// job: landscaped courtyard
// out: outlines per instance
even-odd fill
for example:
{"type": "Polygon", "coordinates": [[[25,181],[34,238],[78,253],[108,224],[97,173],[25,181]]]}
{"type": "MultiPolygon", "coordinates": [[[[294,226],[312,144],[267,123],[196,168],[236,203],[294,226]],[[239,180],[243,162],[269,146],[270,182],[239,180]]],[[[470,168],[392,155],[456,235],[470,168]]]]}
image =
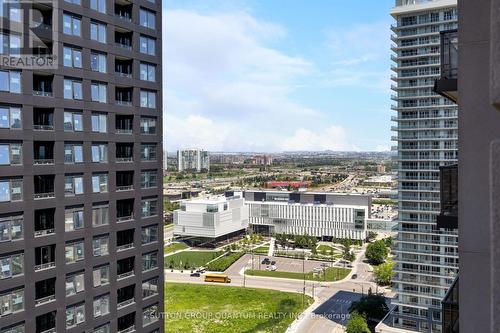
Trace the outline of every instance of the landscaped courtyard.
{"type": "Polygon", "coordinates": [[[165,257],[164,261],[166,268],[181,269],[188,269],[201,267],[206,265],[210,261],[223,254],[223,252],[215,251],[184,251],[165,257]]]}

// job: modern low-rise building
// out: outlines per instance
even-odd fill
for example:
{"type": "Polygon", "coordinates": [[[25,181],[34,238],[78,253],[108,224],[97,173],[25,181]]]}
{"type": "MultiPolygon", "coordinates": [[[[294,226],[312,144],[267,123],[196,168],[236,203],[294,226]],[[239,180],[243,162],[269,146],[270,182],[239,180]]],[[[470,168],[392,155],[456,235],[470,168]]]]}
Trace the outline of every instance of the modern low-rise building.
{"type": "Polygon", "coordinates": [[[203,244],[216,243],[228,239],[245,232],[248,226],[248,210],[241,196],[236,195],[227,197],[223,196],[210,198],[190,200],[181,202],[179,210],[174,211],[174,236],[177,236],[192,244],[203,244]]]}
{"type": "Polygon", "coordinates": [[[325,239],[334,238],[345,238],[361,240],[367,239],[367,220],[370,216],[371,206],[371,196],[367,195],[308,192],[274,191],[266,191],[256,190],[244,192],[244,198],[249,210],[249,224],[254,231],[269,234],[282,233],[314,236],[325,239]]]}
{"type": "Polygon", "coordinates": [[[201,172],[210,170],[210,159],[209,152],[198,148],[194,148],[192,149],[182,149],[178,150],[177,154],[178,162],[178,172],[188,171],[201,172]]]}

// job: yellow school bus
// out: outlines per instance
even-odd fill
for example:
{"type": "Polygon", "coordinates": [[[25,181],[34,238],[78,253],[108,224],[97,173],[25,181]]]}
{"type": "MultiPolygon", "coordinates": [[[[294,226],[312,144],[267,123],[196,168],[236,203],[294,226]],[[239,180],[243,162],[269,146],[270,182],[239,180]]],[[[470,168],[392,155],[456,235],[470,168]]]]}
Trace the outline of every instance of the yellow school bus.
{"type": "Polygon", "coordinates": [[[227,275],[223,274],[206,274],[204,278],[204,281],[207,282],[211,282],[230,283],[231,281],[231,280],[227,275]]]}

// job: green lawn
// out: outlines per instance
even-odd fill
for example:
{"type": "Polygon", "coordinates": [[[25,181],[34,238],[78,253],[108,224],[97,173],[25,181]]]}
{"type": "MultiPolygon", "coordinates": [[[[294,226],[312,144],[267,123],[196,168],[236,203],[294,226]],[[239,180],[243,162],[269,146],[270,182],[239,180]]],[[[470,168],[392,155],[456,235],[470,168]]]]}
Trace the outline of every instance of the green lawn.
{"type": "MultiPolygon", "coordinates": [[[[315,281],[335,281],[340,280],[346,277],[349,273],[351,269],[333,267],[331,268],[327,268],[325,274],[313,274],[313,272],[309,272],[305,273],[305,279],[315,281]]],[[[273,271],[261,270],[251,270],[249,269],[245,271],[247,275],[260,276],[281,278],[298,279],[304,279],[304,273],[292,272],[273,271]]]]}
{"type": "Polygon", "coordinates": [[[266,254],[267,256],[269,249],[269,245],[263,245],[265,246],[261,246],[254,249],[253,252],[259,254],[266,254]]]}
{"type": "Polygon", "coordinates": [[[166,254],[180,250],[188,248],[188,247],[186,244],[182,243],[171,243],[171,244],[165,247],[164,249],[164,253],[166,254]]]}
{"type": "MultiPolygon", "coordinates": [[[[285,332],[287,328],[302,311],[302,294],[290,293],[260,289],[224,286],[189,284],[167,283],[165,289],[165,333],[202,333],[206,332],[215,333],[237,332],[254,333],[280,333],[285,332]]],[[[304,310],[312,303],[312,298],[305,296],[304,310]]]]}
{"type": "Polygon", "coordinates": [[[332,250],[333,252],[334,250],[331,246],[323,244],[322,244],[317,247],[317,252],[319,253],[323,253],[321,252],[325,251],[329,254],[331,254],[332,250]]]}
{"type": "Polygon", "coordinates": [[[196,268],[201,266],[205,266],[207,262],[221,255],[223,252],[205,251],[183,251],[164,258],[165,268],[170,268],[171,263],[175,269],[185,268],[186,262],[190,268],[196,268]],[[180,266],[182,262],[182,267],[180,266]]]}

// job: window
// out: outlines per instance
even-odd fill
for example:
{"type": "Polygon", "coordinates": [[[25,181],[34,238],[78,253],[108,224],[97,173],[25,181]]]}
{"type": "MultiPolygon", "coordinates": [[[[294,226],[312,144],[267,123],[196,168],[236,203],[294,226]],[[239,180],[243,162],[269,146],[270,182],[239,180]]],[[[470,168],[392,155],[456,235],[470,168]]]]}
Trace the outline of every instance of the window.
{"type": "Polygon", "coordinates": [[[146,254],[142,255],[142,270],[143,272],[154,269],[158,267],[158,252],[153,252],[146,254]]]}
{"type": "Polygon", "coordinates": [[[78,80],[64,79],[64,98],[66,99],[70,99],[81,100],[82,98],[82,82],[78,80]]]}
{"type": "Polygon", "coordinates": [[[140,128],[141,134],[156,134],[156,118],[150,117],[141,117],[140,122],[140,128]]]}
{"type": "MultiPolygon", "coordinates": [[[[10,21],[21,22],[22,22],[21,17],[20,5],[19,1],[10,1],[0,0],[0,17],[8,18],[10,21]]],[[[7,332],[5,333],[9,333],[11,332],[7,332]]],[[[4,333],[3,330],[2,333],[4,333]]]]}
{"type": "Polygon", "coordinates": [[[97,317],[108,314],[109,312],[110,297],[109,294],[105,294],[107,295],[100,296],[95,298],[93,302],[93,307],[94,317],[97,317]]]}
{"type": "Polygon", "coordinates": [[[148,199],[146,200],[142,200],[141,205],[141,216],[144,217],[148,217],[157,215],[157,200],[155,199],[148,199]]]}
{"type": "Polygon", "coordinates": [[[21,93],[21,73],[16,71],[2,71],[4,70],[0,71],[0,91],[8,92],[13,93],[21,93]]]}
{"type": "Polygon", "coordinates": [[[157,295],[159,290],[159,279],[157,278],[153,278],[142,283],[142,297],[145,298],[152,296],[157,295]]]}
{"type": "Polygon", "coordinates": [[[79,207],[77,208],[69,208],[65,209],[65,231],[71,231],[80,229],[84,227],[84,212],[83,207],[79,207]]]}
{"type": "Polygon", "coordinates": [[[22,145],[19,143],[0,143],[0,165],[22,165],[22,145]]]}
{"type": "Polygon", "coordinates": [[[107,116],[106,114],[98,113],[93,113],[91,117],[92,131],[92,132],[105,133],[107,132],[107,116]]]}
{"type": "Polygon", "coordinates": [[[157,187],[157,171],[155,170],[150,170],[146,171],[142,171],[141,174],[141,188],[144,189],[157,187]]]}
{"type": "Polygon", "coordinates": [[[99,205],[101,206],[97,206],[93,207],[92,212],[92,222],[93,226],[109,225],[109,206],[107,205],[99,205]]]}
{"type": "Polygon", "coordinates": [[[109,265],[107,265],[103,266],[95,267],[93,271],[93,287],[97,287],[108,284],[109,282],[109,265]]]}
{"type": "Polygon", "coordinates": [[[63,65],[67,67],[82,68],[81,49],[73,48],[68,46],[64,46],[63,49],[63,65]]]}
{"type": "Polygon", "coordinates": [[[85,303],[81,303],[77,305],[73,305],[66,308],[66,327],[69,328],[80,324],[84,322],[85,320],[85,303]]]}
{"type": "Polygon", "coordinates": [[[9,326],[8,328],[4,328],[1,332],[2,333],[24,333],[25,331],[25,327],[24,322],[20,324],[15,324],[15,326],[9,326]]]}
{"type": "Polygon", "coordinates": [[[91,332],[95,333],[111,333],[110,324],[108,323],[103,325],[102,325],[96,328],[91,332]]]}
{"type": "Polygon", "coordinates": [[[158,228],[157,224],[152,226],[144,227],[143,226],[141,234],[142,240],[142,244],[147,244],[152,243],[158,241],[158,228]]]}
{"type": "Polygon", "coordinates": [[[143,327],[144,327],[159,320],[158,305],[156,304],[150,306],[143,309],[143,327]]]}
{"type": "Polygon", "coordinates": [[[107,85],[103,83],[97,83],[93,82],[91,85],[91,100],[95,102],[104,103],[106,103],[107,99],[107,85]]]}
{"type": "Polygon", "coordinates": [[[93,240],[93,255],[95,256],[99,256],[108,255],[109,253],[109,237],[110,236],[106,235],[104,236],[94,237],[93,240]]]}
{"type": "Polygon", "coordinates": [[[108,175],[106,174],[94,174],[92,177],[92,188],[94,193],[103,193],[108,192],[108,175]]]}
{"type": "Polygon", "coordinates": [[[0,128],[20,129],[22,127],[21,116],[21,109],[16,107],[4,107],[0,106],[0,128]]]}
{"type": "Polygon", "coordinates": [[[140,78],[141,80],[155,82],[156,65],[152,64],[146,63],[141,62],[140,67],[140,78]]]}
{"type": "Polygon", "coordinates": [[[0,54],[10,55],[12,56],[16,56],[20,54],[21,46],[21,37],[20,35],[12,34],[8,34],[0,33],[0,54]]]}
{"type": "Polygon", "coordinates": [[[81,0],[65,0],[65,2],[72,3],[72,4],[81,5],[81,0]]]}
{"type": "Polygon", "coordinates": [[[91,52],[91,70],[96,72],[105,73],[106,73],[106,54],[94,52],[91,52]]]}
{"type": "Polygon", "coordinates": [[[79,163],[83,163],[83,148],[82,144],[65,144],[64,147],[64,163],[66,164],[79,163]]]}
{"type": "Polygon", "coordinates": [[[75,274],[66,277],[66,296],[71,296],[76,294],[85,290],[84,285],[84,273],[83,272],[75,274]]]}
{"type": "Polygon", "coordinates": [[[0,308],[0,316],[4,316],[6,315],[24,310],[24,289],[19,289],[17,290],[8,292],[8,293],[0,295],[0,301],[2,306],[0,308]]]}
{"type": "Polygon", "coordinates": [[[108,154],[108,149],[107,144],[93,144],[91,149],[92,155],[92,162],[99,163],[107,163],[108,159],[107,160],[108,154]]]}
{"type": "Polygon", "coordinates": [[[140,25],[151,29],[155,29],[155,13],[152,11],[142,8],[140,10],[140,25]]]}
{"type": "Polygon", "coordinates": [[[65,259],[66,263],[71,263],[85,259],[84,258],[84,242],[82,241],[66,244],[65,249],[65,259]]]}
{"type": "Polygon", "coordinates": [[[64,112],[64,131],[83,131],[83,118],[82,113],[78,112],[64,112]]]}
{"type": "Polygon", "coordinates": [[[19,215],[15,216],[11,216],[3,218],[0,218],[0,242],[13,241],[23,239],[23,215],[19,215]]]}
{"type": "Polygon", "coordinates": [[[152,108],[156,108],[156,92],[152,91],[142,90],[140,92],[140,105],[141,107],[152,108]]]}
{"type": "Polygon", "coordinates": [[[22,201],[22,179],[11,179],[13,180],[5,179],[0,179],[0,202],[17,201],[22,201]]]}
{"type": "Polygon", "coordinates": [[[155,48],[156,40],[153,38],[142,35],[140,37],[140,52],[144,54],[153,55],[154,57],[155,53],[155,48]]]}
{"type": "Polygon", "coordinates": [[[156,161],[157,155],[156,148],[157,148],[156,144],[141,144],[141,160],[144,161],[156,161]]]}
{"type": "Polygon", "coordinates": [[[68,176],[65,176],[65,195],[68,196],[83,194],[83,175],[72,175],[68,176]]]}
{"type": "Polygon", "coordinates": [[[101,13],[106,13],[106,0],[91,0],[90,3],[90,8],[97,11],[101,13]]]}
{"type": "Polygon", "coordinates": [[[63,14],[63,33],[69,35],[77,36],[81,36],[81,18],[68,14],[63,14]]]}
{"type": "Polygon", "coordinates": [[[24,254],[20,253],[18,254],[14,254],[6,257],[0,258],[0,279],[4,279],[21,275],[24,273],[24,254]]]}
{"type": "Polygon", "coordinates": [[[95,22],[94,21],[90,23],[90,34],[91,40],[97,41],[101,43],[106,43],[106,25],[101,23],[95,22]]]}

